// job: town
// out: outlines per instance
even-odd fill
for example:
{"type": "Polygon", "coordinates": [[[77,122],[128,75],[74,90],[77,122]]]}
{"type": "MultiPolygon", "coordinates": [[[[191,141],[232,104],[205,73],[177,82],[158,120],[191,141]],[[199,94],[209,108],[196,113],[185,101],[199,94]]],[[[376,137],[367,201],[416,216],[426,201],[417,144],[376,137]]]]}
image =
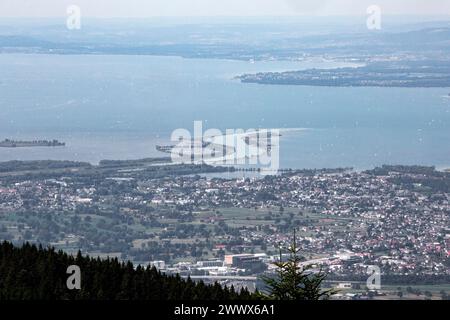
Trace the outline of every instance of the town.
{"type": "MultiPolygon", "coordinates": [[[[378,266],[383,280],[396,289],[401,285],[431,285],[435,283],[450,283],[450,173],[420,166],[386,166],[358,172],[350,169],[284,170],[279,175],[261,176],[255,172],[239,171],[234,168],[203,165],[165,165],[156,158],[137,161],[105,161],[96,166],[82,163],[60,162],[13,165],[4,162],[0,168],[0,239],[19,244],[26,241],[54,247],[75,254],[79,249],[84,254],[130,260],[136,265],[152,265],[164,272],[192,278],[256,289],[260,275],[270,273],[275,267],[273,263],[288,256],[286,249],[292,239],[294,228],[303,263],[329,272],[328,282],[343,289],[359,289],[366,284],[368,266],[378,266]]],[[[410,288],[406,291],[416,295],[416,289],[410,288]]],[[[440,290],[443,298],[449,290],[440,290]]]]}

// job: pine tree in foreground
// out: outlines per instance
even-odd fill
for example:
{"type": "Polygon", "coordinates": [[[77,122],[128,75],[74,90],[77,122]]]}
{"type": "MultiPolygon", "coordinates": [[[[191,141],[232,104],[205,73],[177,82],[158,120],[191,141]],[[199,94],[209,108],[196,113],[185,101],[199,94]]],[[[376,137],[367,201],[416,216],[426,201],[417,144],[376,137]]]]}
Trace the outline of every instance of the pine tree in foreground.
{"type": "Polygon", "coordinates": [[[275,263],[277,269],[274,277],[266,276],[262,278],[266,285],[266,293],[259,293],[259,296],[264,299],[275,300],[312,300],[329,299],[331,295],[336,293],[335,289],[322,290],[322,285],[327,275],[321,268],[318,272],[313,272],[311,265],[301,266],[301,259],[298,253],[295,230],[294,231],[294,238],[292,243],[288,250],[290,255],[287,261],[283,262],[281,248],[280,251],[280,260],[275,263]]]}

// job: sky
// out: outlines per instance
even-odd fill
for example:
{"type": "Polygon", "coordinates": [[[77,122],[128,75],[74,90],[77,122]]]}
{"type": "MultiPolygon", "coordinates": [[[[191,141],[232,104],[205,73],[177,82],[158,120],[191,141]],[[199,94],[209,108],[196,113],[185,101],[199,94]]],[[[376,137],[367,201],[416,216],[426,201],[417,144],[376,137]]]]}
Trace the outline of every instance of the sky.
{"type": "Polygon", "coordinates": [[[378,5],[384,14],[415,15],[450,15],[450,0],[0,0],[0,17],[56,17],[65,16],[68,5],[76,5],[80,7],[83,16],[90,17],[110,18],[117,17],[155,17],[200,16],[204,17],[213,16],[275,16],[298,15],[365,15],[367,8],[371,5],[378,5]]]}

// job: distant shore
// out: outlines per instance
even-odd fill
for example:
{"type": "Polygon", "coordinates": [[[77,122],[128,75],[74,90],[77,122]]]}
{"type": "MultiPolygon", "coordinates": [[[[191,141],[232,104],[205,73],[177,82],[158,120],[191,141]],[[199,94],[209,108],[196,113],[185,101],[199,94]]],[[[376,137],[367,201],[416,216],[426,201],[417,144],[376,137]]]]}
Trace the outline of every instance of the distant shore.
{"type": "Polygon", "coordinates": [[[0,147],[7,148],[28,147],[52,147],[65,146],[65,143],[57,140],[43,140],[23,141],[19,141],[7,139],[4,140],[0,142],[0,147]]]}
{"type": "Polygon", "coordinates": [[[243,83],[252,83],[270,85],[292,85],[315,86],[340,87],[394,87],[417,88],[446,88],[450,87],[450,79],[448,72],[450,69],[450,63],[447,61],[441,61],[429,60],[421,62],[413,61],[408,61],[392,63],[372,63],[364,66],[353,68],[348,67],[333,69],[311,69],[296,71],[274,72],[262,72],[254,74],[245,74],[235,77],[243,83]]]}

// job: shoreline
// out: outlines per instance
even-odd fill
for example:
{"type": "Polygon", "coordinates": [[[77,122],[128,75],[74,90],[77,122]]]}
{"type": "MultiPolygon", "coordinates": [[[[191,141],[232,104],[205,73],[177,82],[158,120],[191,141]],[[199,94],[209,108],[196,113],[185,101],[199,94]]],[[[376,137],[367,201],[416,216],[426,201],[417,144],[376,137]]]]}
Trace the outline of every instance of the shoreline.
{"type": "MultiPolygon", "coordinates": [[[[219,173],[222,174],[230,173],[237,174],[258,174],[264,172],[264,167],[254,167],[238,165],[226,164],[188,163],[183,163],[171,162],[169,157],[146,157],[148,158],[131,159],[123,160],[119,159],[115,160],[105,159],[96,164],[88,162],[73,160],[16,160],[0,161],[0,167],[11,165],[21,166],[26,165],[52,165],[63,164],[68,165],[72,164],[77,167],[84,166],[88,166],[94,168],[119,168],[142,167],[162,166],[185,165],[203,165],[213,167],[230,169],[219,173]]],[[[435,171],[445,173],[450,173],[450,165],[442,166],[424,165],[418,164],[414,165],[396,164],[383,164],[381,165],[375,165],[365,168],[361,168],[349,166],[345,166],[312,168],[301,168],[287,167],[278,169],[276,175],[285,174],[304,171],[305,172],[319,171],[332,173],[345,172],[354,172],[359,173],[370,170],[386,168],[417,168],[435,171]]],[[[219,172],[210,172],[206,175],[216,174],[219,172]]],[[[14,170],[9,171],[14,173],[14,170]]]]}

